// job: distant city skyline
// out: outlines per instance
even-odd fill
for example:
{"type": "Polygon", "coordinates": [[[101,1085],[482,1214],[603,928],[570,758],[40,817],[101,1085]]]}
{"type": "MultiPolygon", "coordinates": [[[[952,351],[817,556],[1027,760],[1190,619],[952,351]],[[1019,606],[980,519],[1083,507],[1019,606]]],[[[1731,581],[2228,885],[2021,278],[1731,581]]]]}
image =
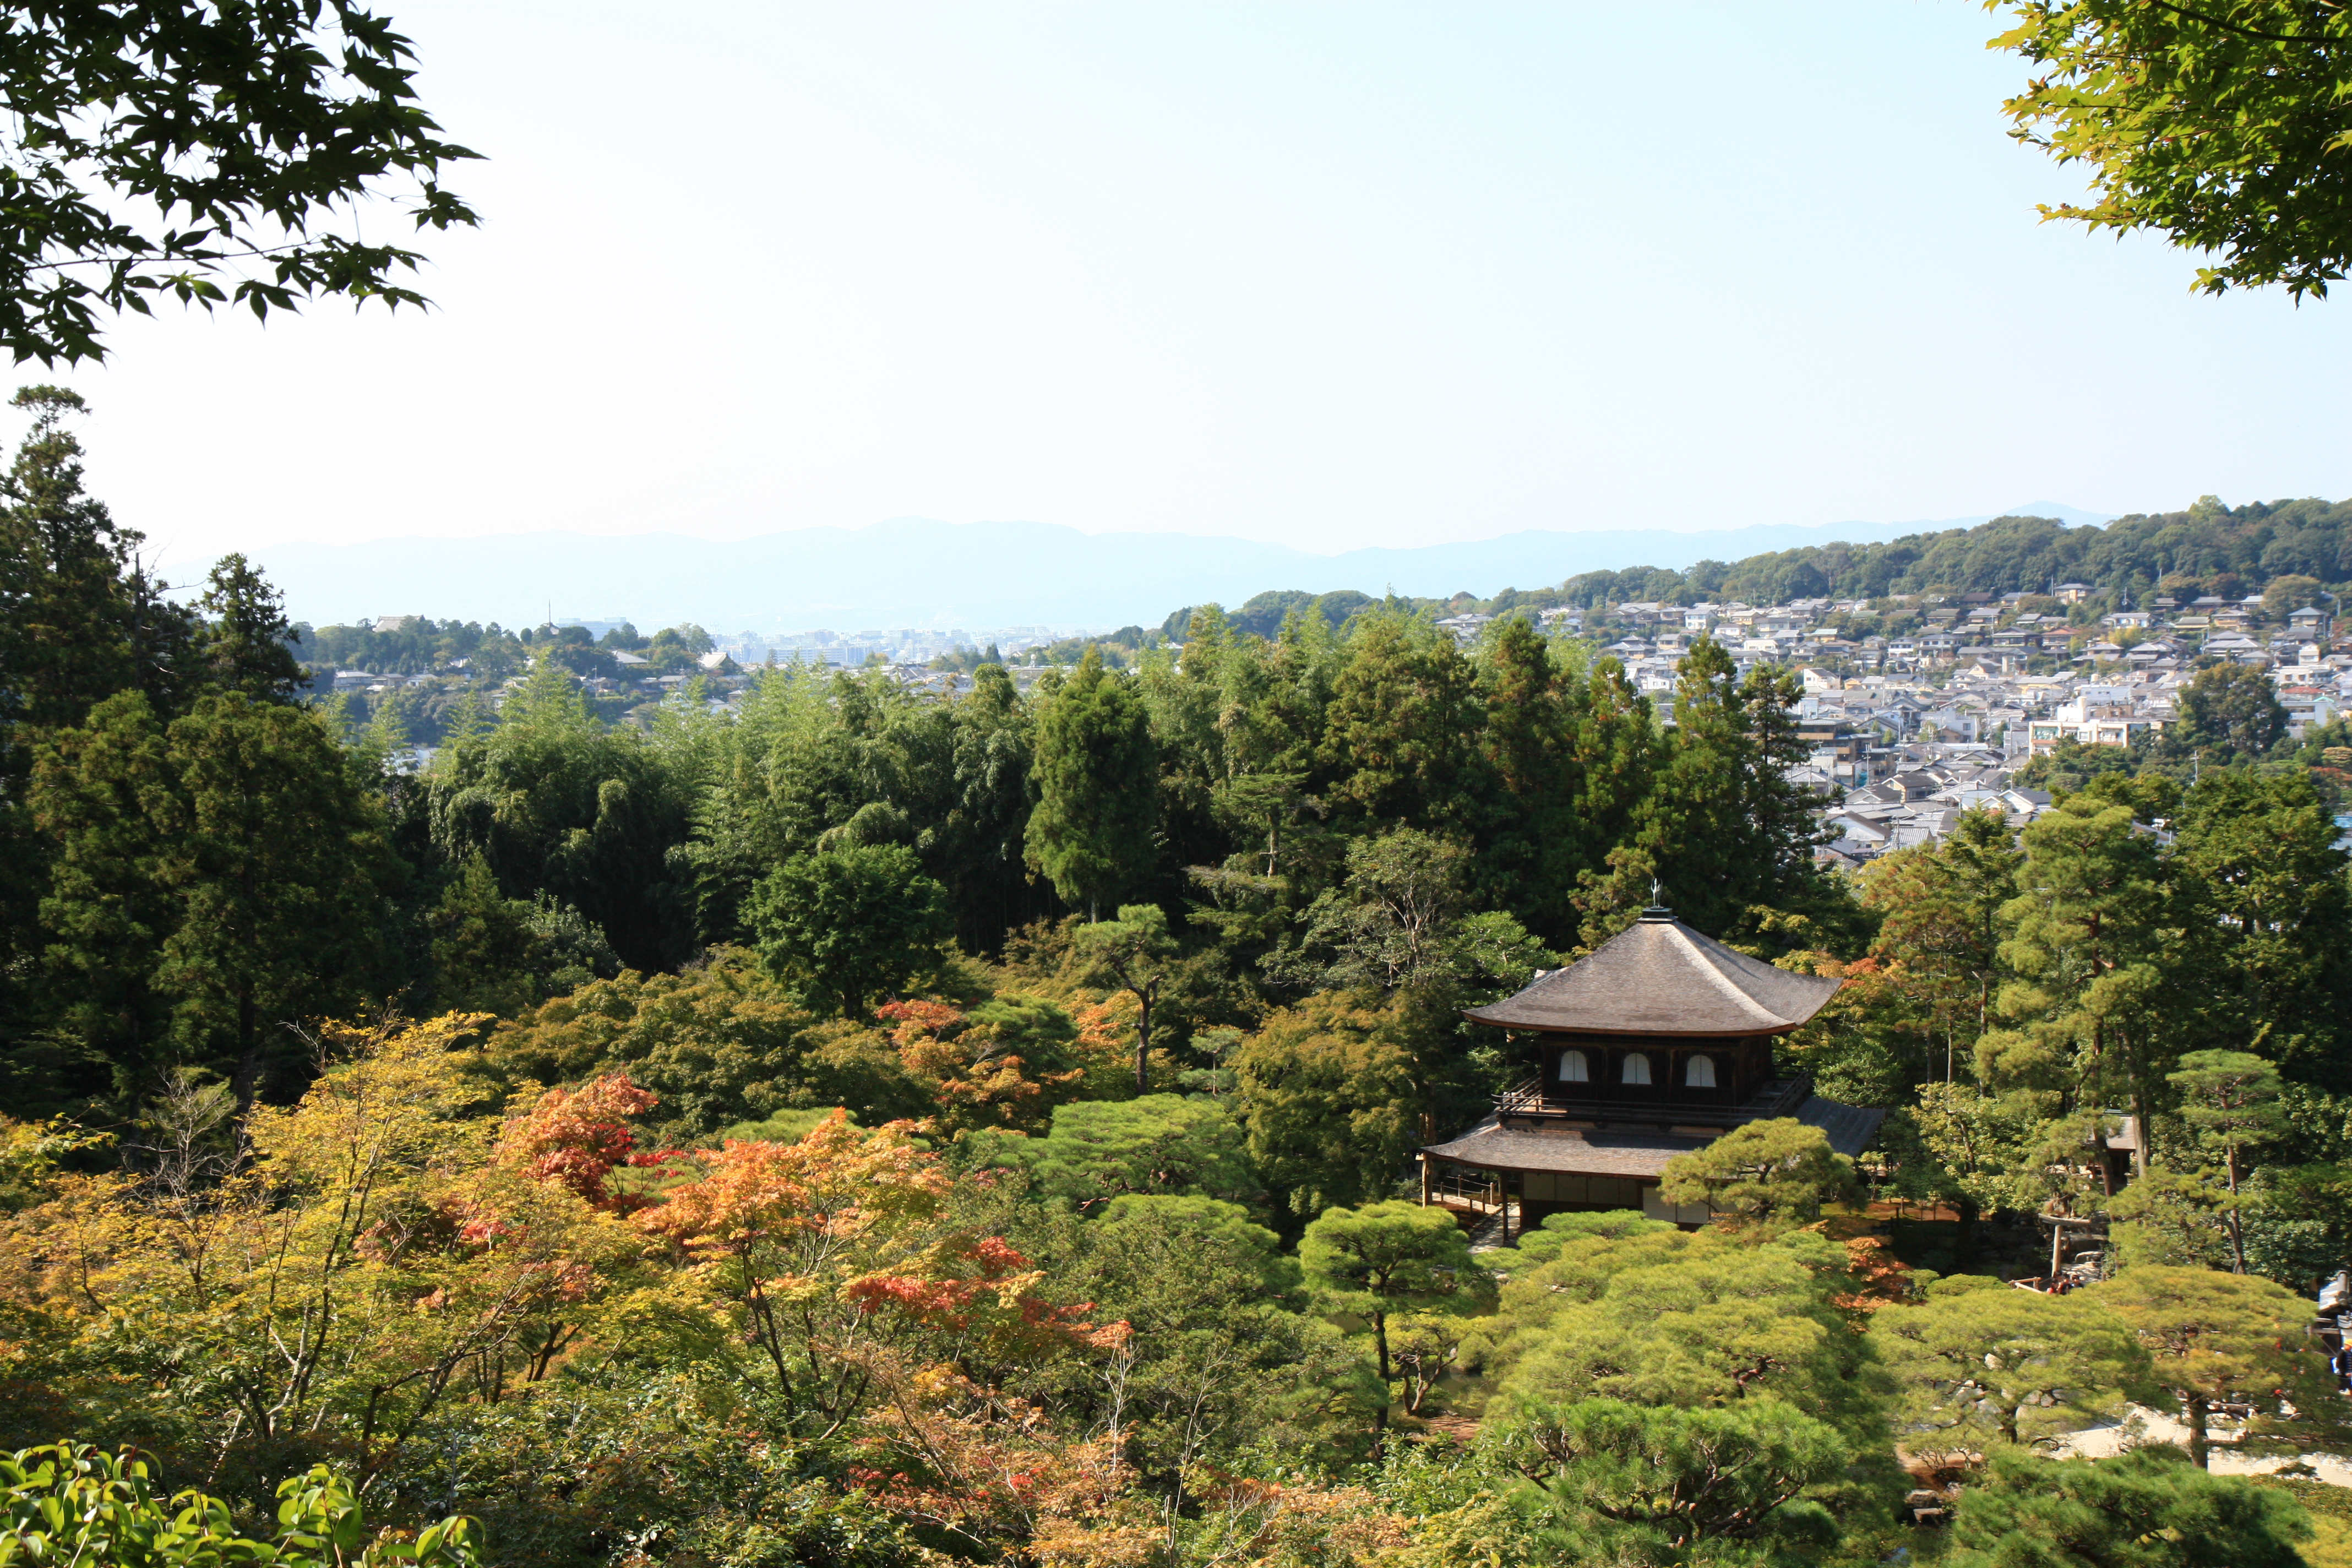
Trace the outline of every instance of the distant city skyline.
{"type": "Polygon", "coordinates": [[[486,216],[479,232],[427,237],[429,312],[125,319],[105,369],[19,373],[85,393],[92,487],[173,561],[279,543],[553,531],[729,539],[912,516],[1239,538],[1308,552],[1454,543],[1528,531],[1655,530],[1983,515],[2033,494],[2106,513],[2352,490],[2343,304],[2189,294],[2190,255],[2037,221],[2034,205],[2078,195],[2082,176],[2011,142],[1998,106],[2027,69],[1982,46],[1999,22],[1972,5],[1587,7],[719,4],[658,11],[602,0],[392,0],[393,20],[415,37],[426,107],[486,159],[452,179],[486,216]]]}

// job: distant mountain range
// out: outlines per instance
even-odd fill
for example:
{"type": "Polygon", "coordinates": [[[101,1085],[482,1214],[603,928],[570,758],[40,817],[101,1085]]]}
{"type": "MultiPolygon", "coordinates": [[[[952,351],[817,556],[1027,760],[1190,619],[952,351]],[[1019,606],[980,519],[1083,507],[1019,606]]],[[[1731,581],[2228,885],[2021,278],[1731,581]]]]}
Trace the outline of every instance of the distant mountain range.
{"type": "MultiPolygon", "coordinates": [[[[1582,572],[1644,565],[1675,568],[1843,540],[1859,542],[1987,521],[1972,517],[1931,521],[1759,526],[1695,532],[1631,530],[1520,532],[1495,539],[1405,549],[1368,548],[1325,555],[1242,539],[1162,533],[1086,533],[1067,527],[1025,522],[951,523],[900,518],[863,529],[808,529],[726,542],[665,534],[604,536],[551,532],[267,546],[249,553],[285,594],[293,617],[319,626],[405,613],[520,626],[546,620],[629,619],[646,629],[691,620],[715,632],[915,627],[1108,626],[1156,623],[1180,605],[1213,602],[1233,605],[1270,588],[1434,596],[1549,586],[1582,572]]],[[[2043,501],[2007,512],[2095,524],[2107,517],[2043,501]]],[[[173,582],[200,581],[208,563],[177,563],[166,566],[173,582]]]]}

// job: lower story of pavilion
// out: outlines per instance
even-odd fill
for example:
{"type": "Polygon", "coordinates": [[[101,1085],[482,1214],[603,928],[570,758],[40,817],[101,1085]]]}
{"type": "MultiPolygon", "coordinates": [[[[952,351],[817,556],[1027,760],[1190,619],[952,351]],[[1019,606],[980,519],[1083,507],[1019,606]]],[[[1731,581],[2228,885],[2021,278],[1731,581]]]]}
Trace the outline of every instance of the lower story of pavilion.
{"type": "MultiPolygon", "coordinates": [[[[1675,1155],[1705,1147],[1727,1129],[1612,1126],[1514,1128],[1492,1116],[1450,1142],[1420,1150],[1423,1201],[1483,1215],[1499,1215],[1504,1241],[1557,1213],[1638,1209],[1648,1216],[1688,1226],[1705,1224],[1713,1215],[1707,1205],[1670,1205],[1659,1194],[1664,1168],[1675,1155]]],[[[1885,1112],[1853,1107],[1811,1095],[1794,1110],[1795,1120],[1822,1129],[1833,1149],[1853,1157],[1870,1146],[1885,1112]]]]}

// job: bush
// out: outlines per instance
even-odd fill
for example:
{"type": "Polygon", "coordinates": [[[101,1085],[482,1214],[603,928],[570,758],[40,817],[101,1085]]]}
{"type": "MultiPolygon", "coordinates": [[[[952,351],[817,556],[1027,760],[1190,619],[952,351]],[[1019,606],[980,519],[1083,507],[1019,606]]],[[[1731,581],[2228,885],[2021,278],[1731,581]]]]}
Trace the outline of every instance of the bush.
{"type": "Polygon", "coordinates": [[[252,1563],[288,1568],[364,1568],[396,1563],[468,1568],[479,1563],[478,1531],[470,1520],[451,1517],[416,1532],[412,1541],[368,1531],[354,1489],[324,1464],[278,1486],[278,1534],[268,1543],[240,1534],[226,1502],[192,1489],[163,1499],[145,1459],[130,1451],[111,1457],[90,1446],[62,1442],[0,1458],[0,1563],[106,1564],[112,1568],[168,1568],[252,1563]]]}

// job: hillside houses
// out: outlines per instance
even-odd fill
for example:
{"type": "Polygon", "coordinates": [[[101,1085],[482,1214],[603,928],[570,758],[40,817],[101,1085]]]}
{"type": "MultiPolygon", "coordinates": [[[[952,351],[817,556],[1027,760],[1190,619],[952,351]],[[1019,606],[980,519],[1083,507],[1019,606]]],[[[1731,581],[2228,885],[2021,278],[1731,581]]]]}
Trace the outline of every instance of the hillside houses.
{"type": "MultiPolygon", "coordinates": [[[[1948,835],[1964,811],[1991,807],[2020,826],[2050,805],[2050,795],[2012,783],[2025,763],[2064,744],[2126,746],[2178,722],[2179,693],[2200,669],[2222,659],[2267,670],[2296,737],[2352,710],[2352,638],[2332,641],[2329,616],[2315,607],[2270,616],[2259,597],[2167,602],[2098,616],[2081,584],[2063,584],[2052,594],[1871,601],[1795,600],[1783,605],[1630,603],[1587,608],[1579,619],[1589,649],[1622,659],[1634,686],[1663,705],[1672,699],[1679,659],[1697,635],[1715,636],[1745,671],[1760,665],[1790,668],[1803,681],[1796,715],[1807,756],[1791,775],[1820,796],[1824,860],[1853,865],[1948,835]]],[[[1446,624],[1467,644],[1484,633],[1491,617],[1462,616],[1446,624]]]]}

